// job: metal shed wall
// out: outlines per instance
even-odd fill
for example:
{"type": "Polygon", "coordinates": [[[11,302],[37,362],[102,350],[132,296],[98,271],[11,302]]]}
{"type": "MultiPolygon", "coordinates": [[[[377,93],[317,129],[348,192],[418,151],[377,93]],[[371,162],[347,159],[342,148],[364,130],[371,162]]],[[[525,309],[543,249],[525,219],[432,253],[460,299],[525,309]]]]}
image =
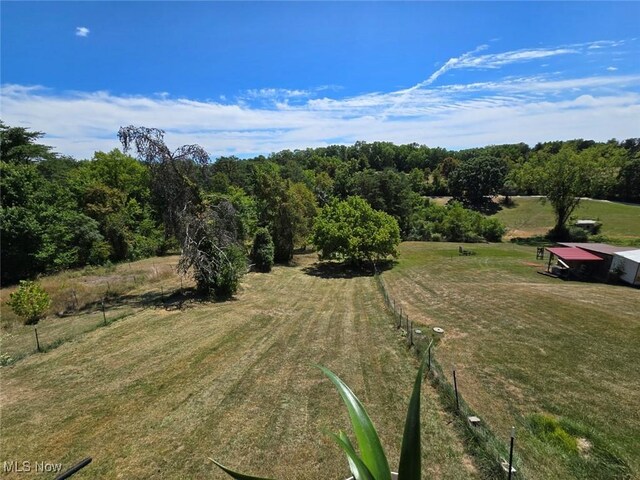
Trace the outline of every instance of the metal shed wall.
{"type": "Polygon", "coordinates": [[[624,271],[620,278],[622,280],[632,285],[640,286],[640,249],[636,250],[615,253],[611,267],[611,271],[613,271],[620,267],[622,267],[624,271]]]}

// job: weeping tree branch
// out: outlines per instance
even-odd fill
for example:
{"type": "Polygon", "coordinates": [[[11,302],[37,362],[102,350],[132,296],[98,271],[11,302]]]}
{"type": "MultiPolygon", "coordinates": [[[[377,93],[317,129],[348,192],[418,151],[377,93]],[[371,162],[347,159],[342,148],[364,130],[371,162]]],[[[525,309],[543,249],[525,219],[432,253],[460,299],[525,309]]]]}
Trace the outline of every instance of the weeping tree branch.
{"type": "Polygon", "coordinates": [[[118,137],[122,144],[125,153],[133,149],[137,157],[149,167],[152,176],[151,183],[152,190],[162,206],[162,214],[166,232],[174,234],[181,242],[183,235],[181,228],[182,218],[185,209],[198,210],[203,204],[203,197],[202,192],[195,178],[195,168],[200,167],[203,171],[209,160],[209,155],[200,145],[185,145],[171,152],[164,142],[164,131],[160,129],[130,126],[121,127],[118,133],[118,137]]]}
{"type": "Polygon", "coordinates": [[[236,292],[240,276],[246,271],[246,261],[239,237],[239,217],[230,201],[223,200],[212,206],[207,204],[197,178],[198,166],[203,171],[209,160],[209,156],[203,148],[197,145],[185,145],[171,152],[164,142],[164,132],[158,129],[129,126],[120,128],[118,135],[125,151],[133,149],[140,160],[149,166],[152,177],[152,189],[160,201],[166,232],[174,234],[181,244],[182,251],[177,270],[182,274],[192,272],[199,290],[208,295],[229,296],[236,292]]]}

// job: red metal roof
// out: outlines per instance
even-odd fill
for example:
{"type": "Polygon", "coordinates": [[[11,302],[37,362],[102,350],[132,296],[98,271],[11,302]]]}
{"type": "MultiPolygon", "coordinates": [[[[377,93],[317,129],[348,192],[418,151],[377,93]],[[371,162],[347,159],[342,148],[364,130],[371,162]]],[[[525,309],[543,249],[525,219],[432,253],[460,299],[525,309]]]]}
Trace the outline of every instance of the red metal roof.
{"type": "Polygon", "coordinates": [[[545,249],[563,260],[578,261],[602,261],[603,259],[580,248],[574,247],[552,247],[545,249]]]}

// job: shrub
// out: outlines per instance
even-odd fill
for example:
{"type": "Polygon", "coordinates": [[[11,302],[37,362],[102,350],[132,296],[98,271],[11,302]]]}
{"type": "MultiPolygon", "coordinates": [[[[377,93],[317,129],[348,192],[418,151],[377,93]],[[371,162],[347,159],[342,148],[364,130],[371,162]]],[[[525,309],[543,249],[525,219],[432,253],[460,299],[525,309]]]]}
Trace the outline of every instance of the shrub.
{"type": "Polygon", "coordinates": [[[575,242],[587,242],[589,237],[588,232],[581,228],[576,226],[572,226],[567,229],[568,235],[568,240],[575,242]]]}
{"type": "Polygon", "coordinates": [[[506,230],[505,225],[496,218],[484,218],[482,224],[482,235],[487,241],[492,242],[499,242],[502,240],[502,236],[505,234],[506,230]]]}
{"type": "Polygon", "coordinates": [[[259,228],[256,232],[251,253],[251,259],[257,271],[264,272],[270,272],[274,262],[274,246],[272,238],[269,232],[266,228],[259,228]]]}
{"type": "Polygon", "coordinates": [[[397,221],[391,216],[384,212],[373,209],[368,202],[360,197],[352,196],[343,201],[334,200],[323,208],[315,223],[313,243],[321,250],[321,259],[343,259],[352,264],[361,266],[365,262],[374,262],[385,258],[390,255],[397,256],[396,248],[400,241],[400,231],[397,221]]]}
{"type": "Polygon", "coordinates": [[[25,319],[24,322],[27,326],[35,324],[42,318],[46,317],[46,312],[51,303],[51,299],[47,293],[39,284],[31,281],[20,281],[20,285],[17,291],[10,295],[10,299],[7,303],[15,314],[25,319]]]}
{"type": "Polygon", "coordinates": [[[194,268],[194,278],[196,281],[198,291],[202,294],[222,299],[230,298],[237,290],[242,276],[246,271],[247,264],[245,254],[241,248],[236,245],[230,245],[224,249],[210,252],[212,258],[211,263],[215,264],[215,268],[206,269],[200,268],[194,268]]]}

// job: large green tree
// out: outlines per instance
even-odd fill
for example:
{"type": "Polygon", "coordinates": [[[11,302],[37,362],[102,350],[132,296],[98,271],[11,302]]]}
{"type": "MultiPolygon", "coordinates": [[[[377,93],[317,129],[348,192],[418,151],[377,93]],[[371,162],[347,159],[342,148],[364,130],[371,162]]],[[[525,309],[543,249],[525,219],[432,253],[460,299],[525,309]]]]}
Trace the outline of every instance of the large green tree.
{"type": "Polygon", "coordinates": [[[158,224],[160,215],[155,215],[151,203],[149,168],[132,157],[115,149],[108,153],[96,152],[92,160],[83,162],[70,174],[70,185],[76,196],[83,213],[97,221],[101,232],[109,244],[109,258],[114,261],[139,258],[157,254],[163,242],[162,229],[158,224]]]}
{"type": "Polygon", "coordinates": [[[78,206],[68,189],[62,184],[49,181],[40,174],[36,165],[32,163],[10,163],[0,162],[0,220],[2,275],[2,283],[12,282],[29,277],[42,272],[50,272],[66,268],[81,266],[90,263],[100,263],[106,259],[100,254],[103,241],[96,222],[79,211],[78,206]]]}
{"type": "Polygon", "coordinates": [[[568,237],[567,223],[574,211],[579,205],[581,196],[588,195],[590,183],[590,172],[587,163],[583,161],[572,145],[564,145],[559,147],[557,153],[550,154],[546,152],[541,152],[529,162],[522,167],[519,172],[519,180],[524,187],[531,186],[538,192],[546,197],[553,208],[555,216],[555,225],[549,233],[550,237],[557,239],[564,239],[568,237]]]}
{"type": "Polygon", "coordinates": [[[52,147],[38,143],[37,141],[44,136],[44,132],[35,131],[31,131],[27,128],[19,127],[9,127],[0,121],[0,159],[5,162],[12,163],[29,163],[46,159],[54,158],[56,156],[52,151],[52,147]]]}
{"type": "Polygon", "coordinates": [[[475,206],[481,205],[486,197],[497,195],[502,187],[507,173],[507,164],[503,159],[494,157],[487,155],[480,155],[461,162],[460,162],[450,174],[448,180],[448,184],[451,195],[456,199],[468,204],[475,206]]]}
{"type": "Polygon", "coordinates": [[[274,256],[275,262],[288,262],[293,256],[294,248],[306,245],[311,232],[312,225],[317,212],[317,204],[315,196],[304,183],[294,183],[281,177],[278,165],[272,162],[265,162],[254,166],[254,192],[257,198],[259,223],[268,227],[273,239],[275,252],[274,256]]]}
{"type": "Polygon", "coordinates": [[[320,250],[322,259],[340,259],[356,265],[362,265],[366,262],[375,262],[397,254],[396,249],[400,241],[400,231],[397,221],[391,216],[383,212],[375,210],[362,198],[354,196],[344,201],[334,200],[322,209],[315,223],[313,241],[320,250]]]}

